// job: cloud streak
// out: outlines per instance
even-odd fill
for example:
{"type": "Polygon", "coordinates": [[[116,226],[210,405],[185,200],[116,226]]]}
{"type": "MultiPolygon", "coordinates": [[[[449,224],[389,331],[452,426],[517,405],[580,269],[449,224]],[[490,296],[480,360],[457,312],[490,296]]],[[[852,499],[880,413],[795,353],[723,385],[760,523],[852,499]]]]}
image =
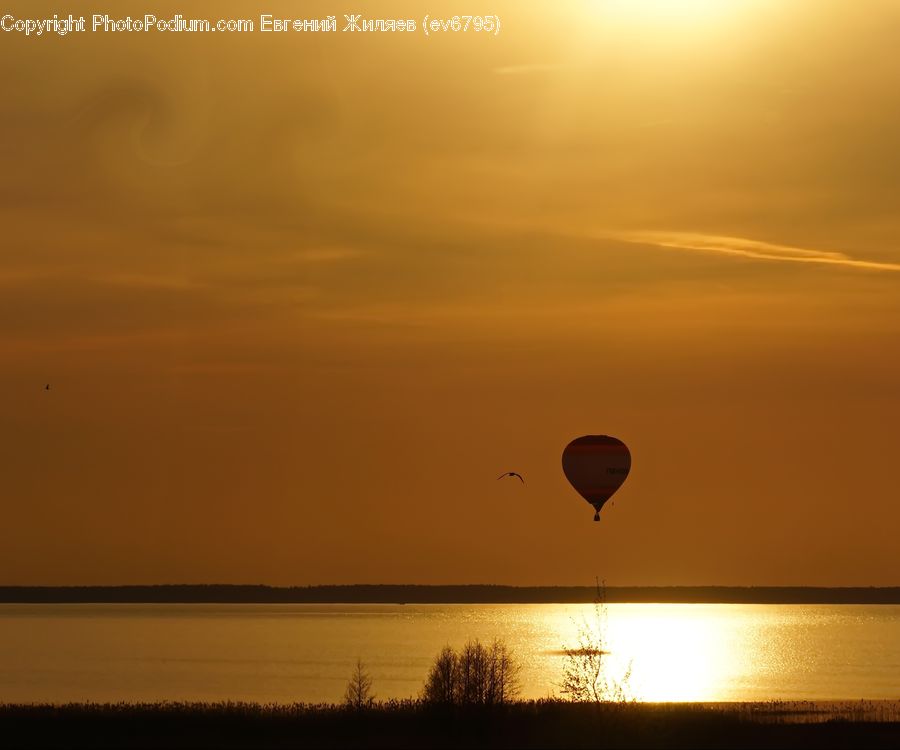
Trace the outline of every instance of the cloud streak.
{"type": "Polygon", "coordinates": [[[565,70],[572,66],[559,63],[531,63],[527,64],[510,65],[493,68],[492,72],[497,75],[525,75],[537,73],[554,72],[565,70]]]}
{"type": "Polygon", "coordinates": [[[623,232],[602,232],[594,235],[601,238],[674,249],[722,254],[761,260],[843,266],[870,270],[896,272],[900,271],[900,263],[873,261],[855,258],[844,253],[770,243],[744,238],[684,232],[644,231],[627,231],[623,232]]]}

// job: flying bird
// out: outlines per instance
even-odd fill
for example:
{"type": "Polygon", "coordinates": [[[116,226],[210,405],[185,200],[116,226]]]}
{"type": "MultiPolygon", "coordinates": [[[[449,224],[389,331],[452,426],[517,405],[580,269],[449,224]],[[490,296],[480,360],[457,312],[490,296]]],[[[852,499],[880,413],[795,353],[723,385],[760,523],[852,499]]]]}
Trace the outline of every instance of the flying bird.
{"type": "Polygon", "coordinates": [[[506,472],[498,477],[497,480],[501,479],[505,477],[514,477],[519,479],[523,484],[525,483],[523,477],[519,473],[515,472],[506,472]]]}
{"type": "Polygon", "coordinates": [[[44,390],[49,391],[50,389],[50,385],[49,383],[44,386],[44,390]]]}

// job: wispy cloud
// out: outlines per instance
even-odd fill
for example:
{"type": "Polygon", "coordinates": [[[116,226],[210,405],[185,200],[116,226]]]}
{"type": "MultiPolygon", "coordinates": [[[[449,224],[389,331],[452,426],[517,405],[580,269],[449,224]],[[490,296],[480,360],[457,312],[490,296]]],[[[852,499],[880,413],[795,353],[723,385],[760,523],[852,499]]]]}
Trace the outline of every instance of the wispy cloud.
{"type": "Polygon", "coordinates": [[[684,232],[646,231],[616,231],[595,233],[597,237],[660,247],[692,251],[717,253],[762,260],[846,266],[877,271],[900,271],[900,263],[865,260],[853,257],[841,252],[796,247],[765,242],[744,238],[684,232]]]}
{"type": "Polygon", "coordinates": [[[535,73],[552,72],[563,70],[569,67],[568,65],[559,63],[532,63],[530,64],[525,64],[505,66],[494,68],[492,72],[498,75],[522,75],[535,73]]]}
{"type": "Polygon", "coordinates": [[[0,270],[0,285],[18,285],[49,281],[78,282],[87,282],[105,285],[137,288],[183,290],[196,288],[203,285],[198,282],[183,276],[135,273],[115,273],[84,271],[68,268],[57,269],[45,268],[24,268],[9,270],[0,270]]]}
{"type": "Polygon", "coordinates": [[[204,286],[198,282],[183,276],[152,275],[139,273],[109,273],[107,274],[99,274],[89,277],[89,280],[99,283],[120,286],[153,289],[186,290],[204,286]]]}
{"type": "Polygon", "coordinates": [[[360,249],[335,246],[336,247],[322,247],[305,249],[289,255],[289,260],[308,263],[320,263],[338,261],[362,257],[363,253],[360,249]]]}

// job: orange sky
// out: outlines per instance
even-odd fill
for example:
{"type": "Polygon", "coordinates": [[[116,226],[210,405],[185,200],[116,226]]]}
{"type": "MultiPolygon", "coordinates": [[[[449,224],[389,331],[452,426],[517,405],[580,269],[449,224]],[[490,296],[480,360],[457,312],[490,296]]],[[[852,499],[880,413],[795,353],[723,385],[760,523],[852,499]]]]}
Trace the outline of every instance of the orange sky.
{"type": "MultiPolygon", "coordinates": [[[[599,0],[493,4],[504,25],[499,36],[86,34],[34,39],[0,32],[0,497],[0,584],[215,582],[290,584],[362,582],[560,584],[727,584],[898,585],[900,565],[896,468],[900,417],[900,91],[899,10],[893,2],[828,0],[599,0]],[[598,524],[562,475],[559,453],[572,438],[587,433],[615,434],[632,448],[632,474],[598,524]],[[528,483],[494,481],[507,470],[521,471],[528,483]]],[[[420,3],[207,3],[116,3],[117,13],[254,18],[258,13],[419,18],[420,3]]],[[[21,17],[98,11],[91,3],[14,2],[3,11],[21,17]]],[[[429,5],[431,16],[468,11],[456,2],[429,5]]]]}

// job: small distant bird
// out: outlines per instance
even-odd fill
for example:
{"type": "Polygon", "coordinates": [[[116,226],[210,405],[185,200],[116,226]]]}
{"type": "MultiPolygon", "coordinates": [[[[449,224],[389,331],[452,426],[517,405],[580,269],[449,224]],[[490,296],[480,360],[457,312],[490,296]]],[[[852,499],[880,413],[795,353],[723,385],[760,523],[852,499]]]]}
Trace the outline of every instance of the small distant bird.
{"type": "Polygon", "coordinates": [[[523,484],[525,483],[523,477],[519,473],[515,472],[507,472],[500,475],[497,480],[501,479],[505,477],[514,477],[519,479],[523,484]]]}
{"type": "Polygon", "coordinates": [[[44,386],[44,390],[49,391],[50,389],[50,385],[49,383],[44,386]]]}

